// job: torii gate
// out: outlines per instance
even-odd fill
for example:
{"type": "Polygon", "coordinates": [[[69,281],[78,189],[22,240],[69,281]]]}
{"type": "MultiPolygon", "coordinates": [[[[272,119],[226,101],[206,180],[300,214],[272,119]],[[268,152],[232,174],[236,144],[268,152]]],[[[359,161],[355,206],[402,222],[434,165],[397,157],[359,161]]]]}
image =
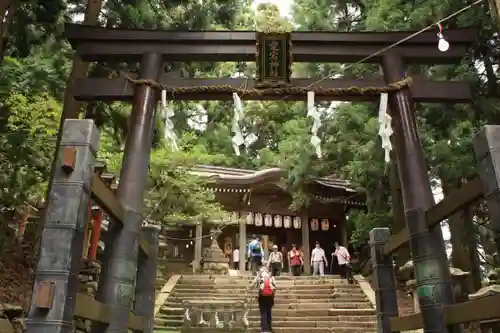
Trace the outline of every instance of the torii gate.
{"type": "MultiPolygon", "coordinates": [[[[76,80],[70,93],[77,100],[132,101],[130,132],[126,143],[117,195],[118,204],[128,213],[129,219],[122,228],[116,226],[111,229],[113,241],[106,244],[106,260],[104,264],[97,297],[99,304],[110,306],[105,320],[108,325],[93,325],[93,333],[126,332],[126,322],[132,305],[137,254],[134,243],[142,221],[144,193],[147,178],[155,109],[159,96],[157,89],[166,89],[175,94],[175,100],[229,100],[233,92],[244,82],[240,79],[214,79],[170,78],[162,75],[164,61],[256,61],[256,54],[265,55],[267,42],[280,42],[280,75],[271,75],[269,59],[265,56],[259,61],[259,78],[250,87],[270,88],[248,94],[248,99],[271,100],[304,100],[313,79],[290,79],[291,58],[297,62],[354,62],[361,61],[381,64],[384,74],[382,79],[369,81],[325,80],[315,87],[317,98],[327,100],[367,100],[376,98],[380,92],[390,92],[389,104],[394,126],[394,143],[399,170],[405,211],[428,208],[434,202],[428,178],[426,165],[415,119],[414,101],[436,103],[461,103],[470,101],[471,95],[467,82],[431,82],[417,79],[410,88],[404,74],[406,64],[440,64],[457,62],[466,55],[467,48],[477,39],[473,29],[448,30],[446,36],[452,47],[448,52],[440,52],[437,48],[436,33],[424,32],[382,53],[376,52],[411,36],[411,32],[372,33],[296,32],[285,34],[265,35],[251,31],[228,32],[185,32],[115,29],[66,24],[66,34],[72,46],[84,61],[129,62],[141,62],[138,77],[98,78],[81,78],[76,80]]],[[[26,332],[34,333],[43,326],[44,332],[71,332],[67,325],[73,318],[76,292],[73,284],[67,283],[59,287],[69,289],[54,300],[54,305],[46,312],[39,312],[33,300],[26,332]]],[[[441,230],[437,228],[425,241],[434,252],[428,259],[440,266],[447,266],[444,244],[440,239],[441,230]]],[[[434,295],[438,304],[452,304],[450,274],[443,268],[435,283],[444,286],[444,292],[434,295]]],[[[62,248],[72,259],[68,273],[75,274],[77,256],[72,251],[81,253],[81,249],[62,248]]],[[[48,224],[42,240],[41,263],[50,263],[51,253],[43,253],[48,224]]],[[[49,274],[37,274],[35,286],[54,277],[49,274]]],[[[33,299],[37,298],[36,286],[33,299]]],[[[440,320],[438,315],[431,320],[440,320]]],[[[385,309],[390,312],[398,309],[385,309]]]]}

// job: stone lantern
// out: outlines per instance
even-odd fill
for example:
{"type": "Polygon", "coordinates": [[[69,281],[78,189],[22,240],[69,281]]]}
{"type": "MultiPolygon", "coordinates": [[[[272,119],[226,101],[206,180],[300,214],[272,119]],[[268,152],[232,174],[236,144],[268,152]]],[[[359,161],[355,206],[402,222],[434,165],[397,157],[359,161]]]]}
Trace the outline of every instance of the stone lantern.
{"type": "Polygon", "coordinates": [[[221,231],[214,228],[213,227],[210,233],[212,236],[212,243],[210,247],[205,251],[203,258],[203,274],[218,275],[228,275],[229,271],[229,259],[225,256],[223,252],[220,248],[218,244],[217,240],[221,233],[221,231]]]}

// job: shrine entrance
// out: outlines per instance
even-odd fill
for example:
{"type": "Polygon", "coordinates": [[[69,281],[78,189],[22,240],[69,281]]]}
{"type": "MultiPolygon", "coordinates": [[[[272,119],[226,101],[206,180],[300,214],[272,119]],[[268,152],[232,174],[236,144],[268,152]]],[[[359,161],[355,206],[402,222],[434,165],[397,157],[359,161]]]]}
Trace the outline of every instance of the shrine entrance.
{"type": "MultiPolygon", "coordinates": [[[[114,220],[109,229],[104,263],[95,304],[82,303],[75,308],[104,309],[97,315],[78,313],[94,321],[93,333],[126,332],[129,327],[136,331],[150,332],[152,323],[151,286],[144,278],[155,274],[151,270],[138,270],[145,273],[135,280],[139,249],[148,248],[138,241],[144,207],[144,192],[148,175],[148,165],[156,108],[160,96],[177,100],[235,100],[235,116],[233,124],[235,154],[244,141],[239,128],[239,121],[242,116],[241,100],[282,100],[287,101],[308,100],[308,110],[317,127],[320,117],[315,106],[317,101],[374,101],[387,100],[394,125],[394,143],[401,181],[405,210],[429,208],[432,200],[425,161],[415,121],[414,102],[460,103],[470,101],[471,95],[468,84],[463,82],[434,82],[405,76],[405,65],[413,63],[432,65],[458,61],[464,57],[468,48],[475,40],[475,31],[468,29],[448,30],[445,36],[452,46],[447,52],[438,51],[436,32],[345,33],[323,32],[299,32],[276,34],[249,32],[182,32],[103,28],[72,24],[66,24],[66,36],[82,61],[111,63],[130,62],[139,63],[139,73],[119,73],[114,77],[81,77],[72,82],[67,92],[80,101],[133,101],[130,124],[116,196],[89,175],[100,136],[89,120],[67,120],[62,128],[64,141],[59,147],[57,179],[69,182],[62,173],[74,170],[87,190],[91,186],[94,198],[112,213],[114,220]],[[192,61],[254,61],[258,64],[256,80],[227,78],[176,78],[164,73],[164,62],[187,62],[192,61]],[[322,78],[291,78],[292,56],[294,62],[367,62],[381,64],[384,76],[371,80],[357,80],[322,78]],[[133,326],[136,315],[142,315],[150,324],[133,326]],[[78,154],[70,148],[72,144],[88,149],[78,154]],[[130,315],[133,306],[135,317],[130,315]]],[[[27,327],[27,333],[37,333],[42,324],[44,332],[69,332],[74,313],[76,291],[69,278],[61,278],[61,268],[65,269],[64,277],[76,275],[82,240],[80,233],[81,222],[79,214],[87,209],[88,194],[81,195],[83,201],[65,206],[63,215],[59,198],[80,200],[80,193],[86,193],[83,187],[78,190],[52,193],[47,214],[49,222],[42,238],[42,254],[37,273],[35,286],[27,327]],[[75,232],[74,237],[62,239],[63,233],[55,231],[65,226],[61,221],[71,217],[74,224],[67,231],[75,232]],[[62,288],[50,302],[40,295],[54,295],[54,288],[62,288]]],[[[446,270],[439,270],[432,283],[447,291],[436,295],[435,302],[441,305],[455,302],[448,291],[451,287],[446,270]]],[[[444,243],[426,235],[425,242],[432,245],[435,265],[446,266],[444,243]]],[[[295,215],[301,218],[301,235],[303,240],[311,240],[309,224],[312,217],[307,211],[300,211],[295,215]]],[[[314,130],[310,141],[321,157],[321,143],[314,130]]],[[[348,207],[351,202],[347,199],[330,201],[340,207],[348,207]]],[[[325,192],[318,184],[312,184],[316,192],[325,192]]],[[[258,182],[266,181],[266,175],[259,174],[258,182]]],[[[247,237],[240,232],[240,247],[247,237]]],[[[305,261],[309,262],[309,251],[304,251],[305,261]]],[[[320,219],[329,214],[315,213],[320,219]]],[[[419,228],[425,227],[419,219],[419,228]]],[[[318,193],[319,198],[329,196],[318,193]]]]}

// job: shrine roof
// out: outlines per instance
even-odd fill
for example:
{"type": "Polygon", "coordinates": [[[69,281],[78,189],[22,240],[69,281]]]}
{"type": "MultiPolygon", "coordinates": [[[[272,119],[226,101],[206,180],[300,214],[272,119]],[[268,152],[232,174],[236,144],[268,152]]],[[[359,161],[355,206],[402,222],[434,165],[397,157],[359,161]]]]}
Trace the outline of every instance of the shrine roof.
{"type": "MultiPolygon", "coordinates": [[[[203,177],[207,177],[213,179],[217,185],[236,186],[249,186],[259,184],[279,182],[286,173],[283,169],[277,168],[269,168],[258,170],[232,168],[209,165],[199,165],[192,169],[191,173],[203,177]]],[[[312,178],[313,182],[324,187],[335,189],[340,189],[348,192],[357,193],[365,193],[364,189],[354,186],[350,181],[339,179],[331,176],[329,177],[322,177],[312,178]]]]}

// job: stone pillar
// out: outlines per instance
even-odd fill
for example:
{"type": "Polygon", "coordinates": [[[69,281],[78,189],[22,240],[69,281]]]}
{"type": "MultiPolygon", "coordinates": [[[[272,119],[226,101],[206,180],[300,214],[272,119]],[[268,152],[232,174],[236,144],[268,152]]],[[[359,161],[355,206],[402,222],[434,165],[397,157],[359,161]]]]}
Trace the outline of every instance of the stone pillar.
{"type": "Polygon", "coordinates": [[[392,255],[384,255],[383,250],[384,244],[390,239],[391,235],[389,228],[375,228],[370,231],[370,245],[374,287],[375,290],[378,333],[391,333],[390,323],[390,319],[398,316],[398,307],[396,289],[394,267],[392,259],[392,255]]]}
{"type": "Polygon", "coordinates": [[[500,125],[487,125],[478,133],[474,139],[474,148],[479,174],[481,178],[484,189],[484,195],[486,199],[491,223],[491,229],[493,232],[498,252],[500,252],[500,163],[500,125]]]}
{"type": "MultiPolygon", "coordinates": [[[[443,305],[454,304],[453,289],[441,228],[439,226],[430,231],[427,229],[424,212],[434,204],[434,200],[427,172],[427,165],[421,144],[415,117],[415,112],[409,88],[405,88],[389,95],[389,109],[393,120],[394,136],[394,143],[405,213],[405,220],[409,235],[409,242],[416,273],[417,291],[424,323],[424,331],[436,333],[452,333],[461,332],[460,326],[456,325],[447,328],[445,324],[443,305]],[[432,290],[432,295],[426,296],[429,290],[432,290]]],[[[403,61],[399,54],[392,52],[383,55],[382,59],[385,81],[391,83],[401,80],[405,71],[403,61]]]]}
{"type": "Polygon", "coordinates": [[[90,219],[88,205],[95,160],[99,142],[99,133],[92,120],[77,120],[71,119],[65,121],[57,156],[56,168],[54,170],[52,186],[49,197],[45,218],[45,223],[41,240],[41,249],[37,267],[30,307],[27,320],[26,333],[32,333],[42,332],[49,333],[73,333],[73,320],[82,250],[83,250],[84,232],[90,219]]]}
{"type": "Polygon", "coordinates": [[[200,221],[196,223],[195,236],[194,257],[194,263],[193,267],[194,273],[199,273],[201,268],[200,265],[202,257],[203,243],[203,223],[204,222],[200,221]]]}
{"type": "Polygon", "coordinates": [[[269,256],[269,237],[268,235],[264,235],[262,238],[263,248],[264,255],[263,260],[267,260],[269,256]]]}
{"type": "Polygon", "coordinates": [[[302,245],[304,256],[303,261],[304,259],[304,272],[307,276],[311,274],[310,256],[311,252],[309,237],[309,219],[308,215],[304,213],[300,216],[302,225],[301,227],[302,235],[302,245]]]}
{"type": "Polygon", "coordinates": [[[154,313],[156,294],[156,278],[157,262],[159,249],[158,245],[159,229],[155,226],[148,226],[146,227],[142,227],[141,232],[143,239],[148,242],[148,256],[140,255],[139,258],[136,282],[135,297],[134,311],[136,315],[144,317],[144,330],[140,333],[152,333],[154,328],[154,313]]]}
{"type": "MultiPolygon", "coordinates": [[[[339,224],[342,229],[341,234],[341,238],[339,241],[342,245],[348,248],[349,243],[349,239],[347,229],[347,218],[346,220],[347,209],[344,209],[344,214],[339,224]]],[[[333,241],[332,244],[321,244],[323,248],[327,246],[332,247],[327,250],[333,250],[333,241]]],[[[330,229],[334,226],[330,225],[330,229]]]]}
{"type": "Polygon", "coordinates": [[[239,254],[240,258],[239,265],[239,271],[243,274],[246,270],[246,265],[247,247],[246,222],[244,218],[240,216],[239,223],[239,254]]]}
{"type": "MultiPolygon", "coordinates": [[[[143,218],[144,200],[144,193],[148,176],[149,158],[155,121],[155,110],[158,99],[158,94],[149,84],[135,85],[134,99],[130,121],[130,130],[126,143],[120,175],[120,180],[116,195],[125,211],[125,220],[122,229],[118,223],[111,221],[106,238],[103,271],[102,269],[96,300],[112,306],[109,325],[94,323],[92,327],[92,333],[127,333],[127,320],[134,295],[136,272],[138,256],[138,240],[143,218]]],[[[148,53],[143,55],[140,66],[140,73],[139,78],[158,81],[163,63],[161,55],[156,53],[148,53]]]]}

